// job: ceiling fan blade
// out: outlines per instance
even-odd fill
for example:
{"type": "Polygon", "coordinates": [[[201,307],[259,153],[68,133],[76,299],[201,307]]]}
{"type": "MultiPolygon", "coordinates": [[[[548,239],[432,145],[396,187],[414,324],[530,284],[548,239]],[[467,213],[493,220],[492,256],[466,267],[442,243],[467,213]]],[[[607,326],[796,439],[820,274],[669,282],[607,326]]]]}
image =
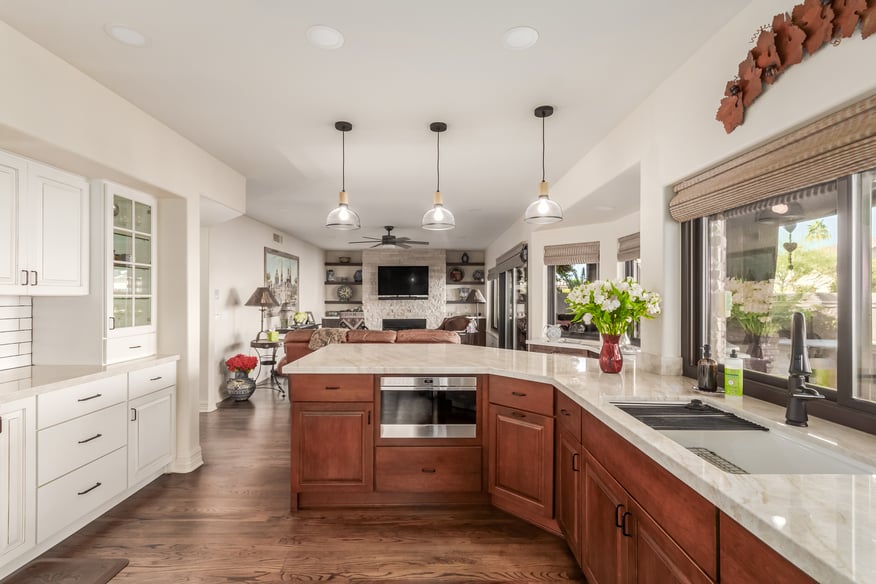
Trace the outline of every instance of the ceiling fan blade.
{"type": "Polygon", "coordinates": [[[405,243],[409,244],[424,245],[429,245],[429,242],[425,241],[421,241],[411,240],[405,238],[405,243]]]}
{"type": "Polygon", "coordinates": [[[376,248],[383,247],[384,244],[383,243],[379,243],[375,245],[370,246],[372,247],[370,248],[376,248]]]}
{"type": "Polygon", "coordinates": [[[410,249],[410,247],[406,242],[399,240],[394,244],[398,247],[404,249],[410,249]]]}
{"type": "Polygon", "coordinates": [[[378,243],[381,241],[377,239],[370,239],[372,240],[358,241],[353,241],[347,242],[350,244],[361,244],[378,243]]]}

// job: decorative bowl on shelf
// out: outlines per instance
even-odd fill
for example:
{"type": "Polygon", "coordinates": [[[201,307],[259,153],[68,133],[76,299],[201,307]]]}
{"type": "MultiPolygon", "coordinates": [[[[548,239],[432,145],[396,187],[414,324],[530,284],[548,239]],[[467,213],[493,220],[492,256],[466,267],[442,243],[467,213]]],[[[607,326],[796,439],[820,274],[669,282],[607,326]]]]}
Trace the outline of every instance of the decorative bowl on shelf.
{"type": "Polygon", "coordinates": [[[353,289],[348,285],[343,285],[338,287],[337,291],[337,295],[340,301],[348,301],[352,298],[353,294],[353,289]]]}
{"type": "Polygon", "coordinates": [[[338,258],[339,262],[340,263],[345,264],[350,263],[351,258],[347,256],[342,256],[338,258]]]}
{"type": "Polygon", "coordinates": [[[461,268],[455,267],[449,271],[449,276],[452,281],[457,282],[462,281],[464,277],[465,273],[461,268]]]}
{"type": "Polygon", "coordinates": [[[483,282],[484,280],[484,272],[479,269],[474,271],[472,276],[474,281],[483,282]]]}

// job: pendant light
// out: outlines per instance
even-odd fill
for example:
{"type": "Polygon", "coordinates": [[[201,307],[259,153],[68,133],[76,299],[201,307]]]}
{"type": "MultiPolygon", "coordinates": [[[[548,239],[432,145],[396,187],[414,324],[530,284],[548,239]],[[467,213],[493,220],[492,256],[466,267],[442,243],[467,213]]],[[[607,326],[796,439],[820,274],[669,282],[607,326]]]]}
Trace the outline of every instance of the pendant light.
{"type": "Polygon", "coordinates": [[[339,230],[354,230],[360,228],[360,219],[357,213],[353,209],[349,208],[349,201],[345,187],[345,133],[352,130],[352,124],[345,121],[339,121],[335,123],[335,128],[342,133],[342,187],[339,193],[339,202],[338,207],[331,211],[328,215],[326,219],[325,227],[330,229],[339,230]]]}
{"type": "Polygon", "coordinates": [[[436,231],[453,229],[455,226],[455,219],[452,213],[444,207],[442,195],[440,191],[440,133],[446,131],[448,124],[441,122],[433,122],[430,126],[430,130],[436,133],[436,189],[433,200],[433,207],[424,214],[421,225],[423,229],[436,231]]]}
{"type": "Polygon", "coordinates": [[[538,199],[529,205],[525,213],[524,219],[526,223],[539,224],[547,224],[562,221],[563,215],[561,206],[549,198],[549,185],[545,178],[545,123],[544,119],[552,115],[554,110],[552,106],[545,105],[537,107],[534,111],[535,116],[542,119],[542,179],[539,185],[538,199]]]}

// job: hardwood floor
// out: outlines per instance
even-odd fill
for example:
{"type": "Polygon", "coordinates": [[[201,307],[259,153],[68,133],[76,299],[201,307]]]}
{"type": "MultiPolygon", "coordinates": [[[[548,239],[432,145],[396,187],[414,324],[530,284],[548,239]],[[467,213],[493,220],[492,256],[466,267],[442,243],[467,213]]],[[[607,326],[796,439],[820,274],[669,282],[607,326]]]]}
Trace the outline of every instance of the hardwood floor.
{"type": "Polygon", "coordinates": [[[121,557],[130,559],[130,565],[112,581],[136,583],[399,582],[579,582],[585,581],[564,541],[489,506],[308,510],[289,514],[289,404],[268,391],[260,388],[249,402],[234,404],[201,416],[201,440],[206,464],[194,473],[162,477],[46,553],[44,557],[121,557]]]}

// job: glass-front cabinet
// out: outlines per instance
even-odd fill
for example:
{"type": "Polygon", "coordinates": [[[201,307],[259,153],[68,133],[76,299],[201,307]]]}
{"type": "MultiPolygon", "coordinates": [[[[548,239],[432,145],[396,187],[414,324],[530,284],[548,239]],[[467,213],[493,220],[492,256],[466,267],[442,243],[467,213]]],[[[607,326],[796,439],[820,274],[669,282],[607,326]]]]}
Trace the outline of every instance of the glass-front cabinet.
{"type": "Polygon", "coordinates": [[[112,197],[112,243],[111,313],[108,324],[108,336],[115,336],[129,332],[135,328],[152,330],[154,314],[153,279],[154,237],[153,204],[133,198],[131,193],[124,194],[114,193],[112,197]]]}

